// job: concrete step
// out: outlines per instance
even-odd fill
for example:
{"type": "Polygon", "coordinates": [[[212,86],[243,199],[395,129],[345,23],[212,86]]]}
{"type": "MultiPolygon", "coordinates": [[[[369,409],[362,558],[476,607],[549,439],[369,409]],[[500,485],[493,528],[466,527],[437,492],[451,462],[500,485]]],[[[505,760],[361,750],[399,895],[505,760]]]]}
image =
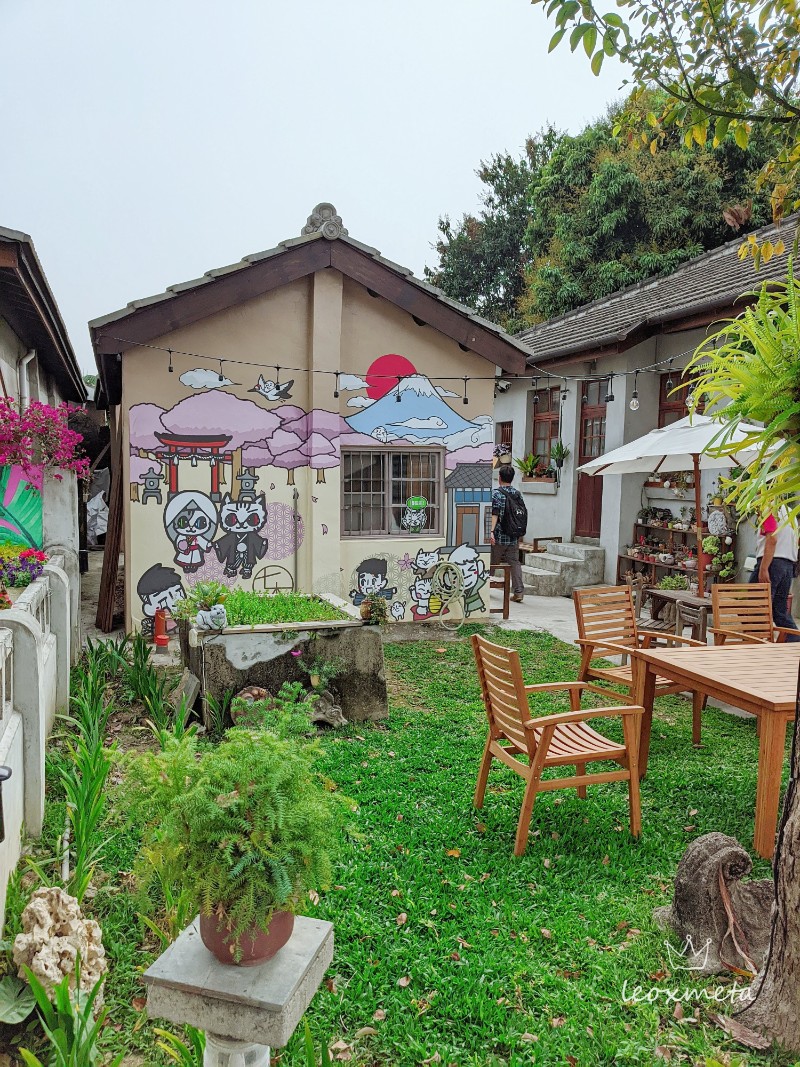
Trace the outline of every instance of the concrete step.
{"type": "Polygon", "coordinates": [[[577,561],[574,558],[547,551],[549,552],[538,554],[531,558],[531,563],[535,568],[548,571],[553,573],[560,574],[567,568],[574,567],[577,561]]]}
{"type": "Polygon", "coordinates": [[[571,557],[575,559],[586,560],[604,556],[604,550],[598,546],[577,542],[566,542],[562,543],[555,543],[547,550],[555,555],[571,557]]]}
{"type": "Polygon", "coordinates": [[[567,595],[564,580],[560,574],[537,567],[522,566],[521,570],[526,594],[555,597],[567,595]]]}

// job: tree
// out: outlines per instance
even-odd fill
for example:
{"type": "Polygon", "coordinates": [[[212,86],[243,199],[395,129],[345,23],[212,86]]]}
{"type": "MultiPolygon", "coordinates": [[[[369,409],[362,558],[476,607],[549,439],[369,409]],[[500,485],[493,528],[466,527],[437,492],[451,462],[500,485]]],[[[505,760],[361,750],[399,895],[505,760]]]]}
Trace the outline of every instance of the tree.
{"type": "Polygon", "coordinates": [[[439,257],[438,267],[425,269],[426,278],[453,298],[476,309],[482,315],[512,330],[516,324],[517,303],[525,288],[525,269],[529,261],[524,237],[529,218],[529,186],[562,136],[550,125],[526,140],[524,155],[517,159],[506,153],[500,153],[481,163],[476,173],[485,187],[481,195],[482,209],[478,216],[466,215],[455,226],[447,215],[439,219],[438,227],[440,235],[434,247],[439,257]]]}
{"type": "Polygon", "coordinates": [[[771,187],[775,219],[780,218],[787,203],[792,205],[800,167],[800,99],[797,94],[800,53],[796,44],[800,31],[800,11],[792,0],[687,0],[676,6],[661,0],[616,0],[616,11],[604,12],[591,0],[531,0],[543,4],[557,27],[550,44],[551,52],[566,37],[573,52],[582,44],[595,74],[599,75],[605,56],[616,55],[631,68],[634,93],[617,130],[657,151],[673,128],[679,130],[686,145],[704,146],[709,139],[716,148],[731,136],[740,148],[746,148],[753,129],[764,129],[775,147],[761,169],[760,182],[771,187]],[[653,86],[663,90],[659,108],[651,109],[646,95],[653,86]]]}

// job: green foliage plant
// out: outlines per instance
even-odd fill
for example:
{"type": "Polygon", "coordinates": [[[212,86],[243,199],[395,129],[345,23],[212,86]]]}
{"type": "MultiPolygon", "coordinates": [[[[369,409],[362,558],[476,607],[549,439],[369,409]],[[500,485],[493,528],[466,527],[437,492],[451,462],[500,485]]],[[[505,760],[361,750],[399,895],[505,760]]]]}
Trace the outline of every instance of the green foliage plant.
{"type": "Polygon", "coordinates": [[[688,590],[689,584],[687,578],[681,575],[665,575],[660,580],[658,584],[659,588],[667,590],[688,590]]]}
{"type": "Polygon", "coordinates": [[[531,453],[521,458],[514,459],[514,464],[523,475],[527,477],[533,477],[543,462],[538,455],[531,453]]]}
{"type": "Polygon", "coordinates": [[[304,1046],[303,1050],[305,1054],[305,1067],[331,1067],[332,1063],[327,1043],[323,1043],[319,1060],[318,1061],[314,1042],[309,1025],[307,1020],[304,1020],[304,1036],[303,1040],[304,1046]]]}
{"type": "Polygon", "coordinates": [[[741,514],[769,515],[785,504],[791,518],[800,515],[800,349],[800,282],[795,278],[794,259],[790,257],[786,282],[765,283],[753,295],[756,301],[705,341],[697,349],[688,367],[697,374],[696,388],[706,396],[705,412],[720,420],[720,432],[712,450],[720,455],[751,448],[756,455],[738,476],[725,482],[726,502],[734,505],[741,514]],[[735,448],[730,438],[737,429],[746,433],[735,448]]]}
{"type": "Polygon", "coordinates": [[[332,861],[347,802],[328,789],[313,767],[321,752],[315,743],[299,745],[264,732],[233,728],[219,745],[200,751],[194,735],[170,741],[165,751],[141,753],[130,766],[128,776],[144,826],[144,845],[164,864],[164,870],[205,916],[216,915],[227,926],[229,942],[236,959],[241,934],[254,927],[266,929],[275,910],[297,910],[309,891],[329,886],[332,861]]]}
{"type": "MultiPolygon", "coordinates": [[[[49,1054],[45,1062],[26,1049],[19,1049],[26,1067],[99,1067],[105,1060],[99,1047],[99,1038],[108,1014],[108,1008],[104,1008],[95,1015],[95,1005],[103,980],[99,979],[88,995],[80,993],[80,960],[76,960],[76,975],[68,975],[53,989],[52,1002],[44,986],[29,969],[25,967],[25,975],[35,997],[43,1028],[50,1047],[49,1054]],[[75,983],[75,990],[70,989],[71,978],[75,983]]],[[[120,1053],[109,1063],[109,1067],[116,1067],[121,1063],[124,1054],[120,1053]]]]}
{"type": "Polygon", "coordinates": [[[316,677],[318,681],[314,684],[314,688],[325,690],[333,680],[342,675],[346,668],[346,663],[343,657],[328,657],[316,655],[309,659],[300,661],[300,666],[306,671],[310,678],[316,677]]]}
{"type": "Polygon", "coordinates": [[[258,701],[249,701],[239,698],[234,699],[231,706],[232,717],[237,727],[255,730],[266,730],[283,739],[308,736],[312,731],[312,722],[311,717],[317,698],[306,690],[302,684],[285,682],[277,694],[258,701]]]}
{"type": "Polygon", "coordinates": [[[229,593],[229,588],[220,582],[213,580],[201,580],[191,587],[186,597],[176,601],[171,613],[174,618],[180,620],[190,620],[194,618],[199,610],[209,610],[216,605],[225,603],[229,593]]]}
{"type": "Polygon", "coordinates": [[[569,446],[564,444],[562,440],[559,439],[552,444],[550,452],[550,457],[552,461],[557,467],[561,467],[571,454],[571,450],[569,446]]]}
{"type": "Polygon", "coordinates": [[[383,626],[388,625],[388,607],[386,599],[378,594],[374,593],[369,593],[364,599],[362,603],[362,609],[366,605],[367,610],[365,619],[369,624],[383,626]]]}
{"type": "Polygon", "coordinates": [[[229,626],[245,626],[347,619],[347,615],[321,597],[312,595],[279,592],[273,593],[262,593],[241,589],[235,589],[229,593],[225,605],[229,626]]]}
{"type": "Polygon", "coordinates": [[[172,1061],[183,1067],[203,1067],[206,1041],[205,1032],[188,1025],[185,1028],[186,1042],[173,1034],[160,1028],[154,1028],[154,1033],[158,1038],[157,1045],[172,1061]]]}

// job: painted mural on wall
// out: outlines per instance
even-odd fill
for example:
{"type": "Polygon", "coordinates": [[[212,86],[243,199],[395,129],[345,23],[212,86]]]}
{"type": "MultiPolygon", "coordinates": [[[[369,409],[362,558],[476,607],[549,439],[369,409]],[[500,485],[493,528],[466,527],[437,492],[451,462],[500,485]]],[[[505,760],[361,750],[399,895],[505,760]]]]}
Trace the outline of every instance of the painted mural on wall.
{"type": "MultiPolygon", "coordinates": [[[[318,535],[338,537],[339,478],[327,474],[340,466],[342,448],[390,443],[408,447],[443,445],[447,472],[461,463],[491,463],[493,428],[490,414],[468,418],[462,394],[434,384],[401,355],[389,353],[375,360],[364,376],[341,373],[335,386],[351,415],[314,407],[310,412],[290,402],[296,381],[277,373],[236,383],[219,371],[198,367],[183,372],[177,379],[189,394],[167,408],[154,403],[134,404],[129,411],[131,531],[137,570],[139,614],[147,631],[158,607],[168,607],[197,581],[210,579],[259,590],[292,589],[298,572],[298,555],[313,521],[318,535]]],[[[436,613],[436,599],[427,588],[432,570],[441,559],[450,559],[463,571],[466,615],[484,609],[485,564],[472,545],[452,545],[431,550],[429,539],[418,546],[412,542],[425,534],[429,504],[424,495],[406,497],[397,534],[411,550],[404,558],[369,549],[369,541],[356,541],[363,553],[348,582],[343,572],[330,575],[331,590],[358,606],[369,592],[386,597],[393,620],[426,618],[436,613]]]]}
{"type": "Polygon", "coordinates": [[[0,544],[23,548],[41,548],[43,535],[42,516],[42,503],[40,487],[32,484],[25,477],[19,465],[0,467],[0,544]]]}

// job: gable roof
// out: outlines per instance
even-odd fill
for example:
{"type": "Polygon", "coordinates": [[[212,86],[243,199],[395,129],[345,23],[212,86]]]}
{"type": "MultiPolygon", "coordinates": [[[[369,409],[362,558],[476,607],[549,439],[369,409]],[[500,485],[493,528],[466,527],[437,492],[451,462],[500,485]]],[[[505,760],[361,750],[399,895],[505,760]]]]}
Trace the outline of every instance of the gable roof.
{"type": "Polygon", "coordinates": [[[800,216],[798,212],[786,218],[781,224],[762,227],[753,233],[760,243],[782,239],[787,247],[785,252],[772,258],[756,272],[751,257],[740,259],[739,252],[744,240],[742,236],[686,262],[670,274],[648,279],[516,334],[531,352],[527,365],[542,366],[564,364],[624,351],[654,334],[702,327],[726,316],[739,314],[747,302],[741,297],[767,281],[783,280],[786,276],[788,255],[800,216]]]}
{"type": "Polygon", "coordinates": [[[491,489],[492,485],[492,463],[459,463],[445,479],[444,485],[446,490],[465,489],[476,489],[480,490],[491,489]]]}
{"type": "Polygon", "coordinates": [[[316,207],[299,238],[285,240],[272,249],[246,256],[239,262],[207,272],[200,278],[170,286],[165,292],[129,303],[127,307],[89,322],[89,328],[104,395],[111,404],[119,403],[121,396],[121,368],[116,356],[127,347],[121,342],[145,343],[179,328],[249,300],[298,279],[330,267],[411,314],[419,324],[427,324],[508,373],[523,373],[529,350],[525,344],[423,280],[404,267],[387,259],[377,250],[350,237],[333,205],[322,203],[316,207]]]}
{"type": "Polygon", "coordinates": [[[50,289],[30,236],[19,231],[0,226],[0,314],[25,346],[36,349],[38,362],[54,379],[64,400],[82,403],[88,398],[78,363],[54,297],[50,289]]]}

